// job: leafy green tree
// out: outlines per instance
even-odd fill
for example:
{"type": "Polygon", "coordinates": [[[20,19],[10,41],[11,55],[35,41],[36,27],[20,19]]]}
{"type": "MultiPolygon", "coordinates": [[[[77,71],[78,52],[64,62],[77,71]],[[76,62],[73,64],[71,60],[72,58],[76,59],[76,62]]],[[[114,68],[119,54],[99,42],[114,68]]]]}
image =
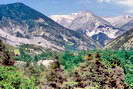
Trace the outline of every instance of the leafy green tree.
{"type": "Polygon", "coordinates": [[[64,66],[65,69],[73,69],[74,67],[80,65],[78,64],[84,61],[82,57],[82,55],[81,55],[77,52],[66,51],[60,55],[59,60],[60,64],[64,66]]]}

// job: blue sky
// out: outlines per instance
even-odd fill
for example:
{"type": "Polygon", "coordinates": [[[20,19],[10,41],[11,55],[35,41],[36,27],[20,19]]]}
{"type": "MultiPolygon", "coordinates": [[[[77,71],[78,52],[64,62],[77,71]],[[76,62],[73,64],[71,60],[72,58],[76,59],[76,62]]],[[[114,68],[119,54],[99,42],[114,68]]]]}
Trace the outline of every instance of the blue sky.
{"type": "Polygon", "coordinates": [[[133,12],[133,0],[0,0],[0,4],[5,4],[18,2],[22,2],[31,7],[39,11],[48,16],[48,15],[52,15],[65,14],[73,13],[81,11],[85,11],[86,10],[90,11],[99,16],[115,16],[127,14],[132,14],[133,12]]]}

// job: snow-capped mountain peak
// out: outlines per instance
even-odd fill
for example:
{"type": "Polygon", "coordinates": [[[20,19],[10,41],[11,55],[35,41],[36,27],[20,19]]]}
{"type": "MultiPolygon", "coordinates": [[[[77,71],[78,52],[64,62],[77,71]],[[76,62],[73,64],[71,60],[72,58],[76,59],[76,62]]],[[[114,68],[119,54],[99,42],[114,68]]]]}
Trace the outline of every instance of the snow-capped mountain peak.
{"type": "MultiPolygon", "coordinates": [[[[97,16],[89,11],[81,11],[77,13],[73,13],[68,15],[64,15],[60,16],[61,15],[55,16],[50,16],[53,20],[67,28],[82,32],[83,33],[89,36],[90,37],[91,37],[96,34],[103,33],[106,35],[111,39],[113,39],[117,37],[117,33],[119,30],[120,29],[116,28],[109,23],[111,22],[105,21],[107,20],[102,18],[102,17],[97,16]]],[[[129,16],[125,16],[128,18],[129,18],[129,16]]],[[[104,42],[103,40],[102,42],[104,42]]]]}
{"type": "Polygon", "coordinates": [[[73,13],[69,15],[74,16],[76,17],[77,15],[78,17],[83,16],[94,16],[94,14],[92,12],[88,11],[81,11],[77,13],[73,13]]]}
{"type": "Polygon", "coordinates": [[[96,23],[96,25],[100,26],[97,24],[105,24],[110,25],[110,23],[103,19],[95,15],[89,11],[81,11],[77,13],[74,13],[66,15],[53,15],[49,17],[58,23],[68,28],[69,28],[73,29],[73,27],[71,28],[72,24],[76,22],[73,21],[78,20],[82,20],[82,23],[91,22],[96,23]]]}

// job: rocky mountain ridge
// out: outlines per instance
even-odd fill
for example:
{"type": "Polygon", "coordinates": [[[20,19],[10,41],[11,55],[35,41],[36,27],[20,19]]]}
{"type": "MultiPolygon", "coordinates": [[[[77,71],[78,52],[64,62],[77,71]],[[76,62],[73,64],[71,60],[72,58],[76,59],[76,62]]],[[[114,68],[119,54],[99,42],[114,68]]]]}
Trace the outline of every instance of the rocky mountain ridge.
{"type": "Polygon", "coordinates": [[[108,41],[109,43],[110,39],[114,39],[118,36],[124,33],[124,31],[120,28],[113,26],[110,22],[103,18],[99,16],[97,16],[94,14],[88,11],[82,11],[84,12],[75,13],[68,15],[56,15],[50,16],[53,20],[67,28],[72,29],[85,34],[89,37],[90,37],[94,38],[92,37],[97,36],[97,39],[103,40],[98,42],[103,46],[105,46],[108,41]],[[97,35],[101,33],[104,34],[106,38],[104,39],[99,38],[102,36],[98,35],[100,36],[97,35]]]}
{"type": "Polygon", "coordinates": [[[107,45],[105,48],[106,49],[119,50],[132,50],[133,48],[133,29],[132,29],[128,31],[122,35],[118,37],[109,43],[107,45]]]}
{"type": "Polygon", "coordinates": [[[39,12],[22,3],[12,3],[14,4],[1,5],[0,8],[0,24],[1,38],[6,39],[5,41],[11,44],[11,45],[30,44],[34,44],[48,48],[50,48],[58,50],[63,50],[67,44],[67,43],[71,43],[73,44],[72,46],[78,49],[92,49],[99,48],[100,46],[100,45],[96,43],[90,38],[77,32],[66,28],[62,26],[55,22],[51,19],[39,12]]]}

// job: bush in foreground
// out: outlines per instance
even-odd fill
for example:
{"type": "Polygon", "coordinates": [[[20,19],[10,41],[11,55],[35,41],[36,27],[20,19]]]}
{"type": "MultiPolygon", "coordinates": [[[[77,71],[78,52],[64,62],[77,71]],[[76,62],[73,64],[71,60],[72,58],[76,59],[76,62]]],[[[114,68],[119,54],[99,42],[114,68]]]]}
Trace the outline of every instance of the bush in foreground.
{"type": "Polygon", "coordinates": [[[0,89],[2,88],[3,89],[36,89],[36,87],[35,87],[33,79],[30,79],[23,75],[24,74],[18,71],[17,70],[15,67],[10,67],[0,66],[0,89]]]}

